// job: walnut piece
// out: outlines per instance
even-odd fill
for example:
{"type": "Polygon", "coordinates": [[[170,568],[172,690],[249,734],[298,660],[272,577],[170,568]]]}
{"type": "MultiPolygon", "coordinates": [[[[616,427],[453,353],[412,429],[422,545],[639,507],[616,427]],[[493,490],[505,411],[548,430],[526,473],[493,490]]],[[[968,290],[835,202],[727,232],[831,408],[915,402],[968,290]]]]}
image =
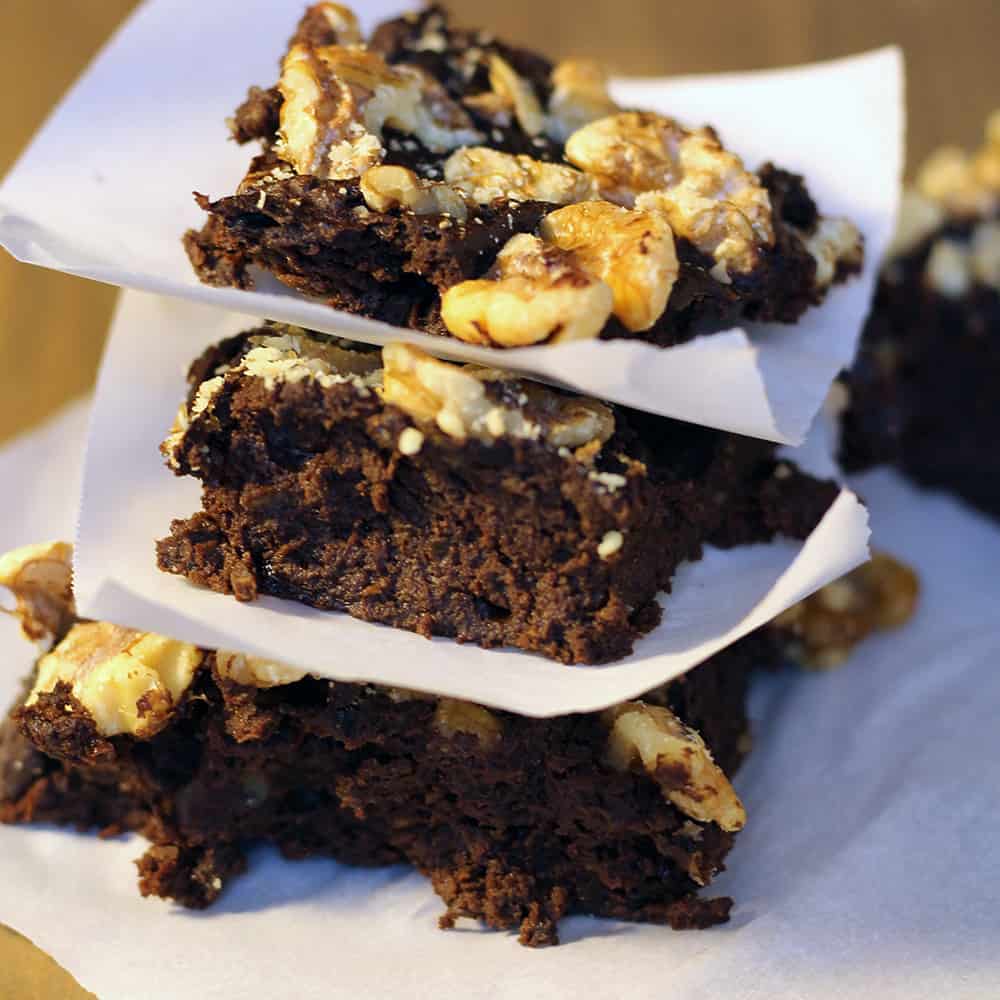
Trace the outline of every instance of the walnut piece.
{"type": "Polygon", "coordinates": [[[337,44],[346,46],[351,45],[359,45],[363,43],[363,38],[357,18],[351,9],[341,4],[330,2],[319,2],[308,8],[303,20],[312,17],[322,18],[328,27],[334,34],[337,44]]]}
{"type": "MultiPolygon", "coordinates": [[[[363,393],[380,382],[378,353],[345,349],[333,343],[313,337],[295,328],[286,328],[287,332],[271,336],[261,336],[250,338],[251,348],[243,357],[238,367],[248,376],[261,378],[269,389],[279,383],[294,383],[312,378],[325,387],[341,384],[350,384],[363,393]]],[[[191,413],[192,418],[197,415],[199,401],[196,397],[191,413]]]]}
{"type": "Polygon", "coordinates": [[[799,663],[811,669],[828,669],[838,666],[846,660],[854,646],[874,632],[899,627],[909,620],[916,608],[920,590],[919,580],[912,569],[887,554],[876,552],[870,562],[822,588],[808,598],[785,611],[772,622],[773,626],[787,631],[790,638],[787,652],[799,663]]]}
{"type": "Polygon", "coordinates": [[[455,150],[444,163],[444,177],[446,182],[478,204],[488,204],[498,199],[533,200],[563,205],[594,199],[595,195],[593,184],[587,176],[566,165],[543,162],[528,156],[510,154],[484,147],[471,147],[455,150]]]}
{"type": "Polygon", "coordinates": [[[684,237],[716,261],[715,277],[724,281],[729,271],[744,273],[753,269],[759,258],[759,246],[772,246],[774,238],[769,194],[756,176],[746,171],[740,157],[724,149],[710,129],[689,130],[670,118],[655,113],[627,111],[592,122],[571,135],[566,144],[566,159],[594,178],[600,194],[611,202],[663,214],[677,236],[684,237]]]}
{"type": "Polygon", "coordinates": [[[933,153],[917,173],[915,185],[919,194],[942,205],[947,212],[960,216],[986,215],[995,211],[1000,203],[1000,109],[991,115],[986,124],[984,145],[972,156],[957,146],[945,146],[933,153]]]}
{"type": "Polygon", "coordinates": [[[482,140],[467,115],[430,76],[413,67],[390,67],[380,56],[361,47],[335,45],[312,48],[301,42],[292,45],[285,57],[278,86],[283,99],[276,152],[300,173],[335,179],[354,178],[381,161],[384,151],[382,144],[382,127],[390,126],[415,136],[429,149],[438,153],[482,140]]]}
{"type": "Polygon", "coordinates": [[[863,259],[863,239],[860,232],[855,225],[845,218],[821,217],[817,222],[813,233],[800,233],[803,245],[816,262],[814,285],[817,289],[825,289],[832,284],[836,276],[839,265],[860,266],[863,259]]]}
{"type": "Polygon", "coordinates": [[[83,622],[74,625],[56,647],[39,661],[34,686],[26,702],[27,707],[34,704],[42,693],[51,692],[61,680],[69,685],[73,695],[90,714],[100,735],[112,736],[124,733],[147,739],[166,725],[203,661],[203,654],[197,647],[151,633],[145,633],[102,622],[83,622]]]}
{"type": "Polygon", "coordinates": [[[906,189],[902,194],[896,228],[891,245],[887,251],[887,259],[895,258],[912,251],[942,225],[945,219],[945,213],[942,206],[914,189],[906,189]]]}
{"type": "Polygon", "coordinates": [[[463,99],[465,105],[479,111],[499,125],[508,125],[512,114],[527,135],[536,136],[545,131],[546,119],[532,85],[518,74],[510,64],[495,52],[489,56],[489,79],[491,90],[483,94],[477,94],[463,99]]]}
{"type": "Polygon", "coordinates": [[[505,436],[545,440],[557,447],[578,448],[596,442],[603,444],[614,433],[614,418],[609,409],[597,401],[557,393],[538,385],[524,383],[517,397],[537,411],[539,422],[527,419],[521,405],[503,405],[492,400],[487,393],[487,383],[500,381],[506,376],[498,370],[469,365],[464,366],[439,360],[408,344],[390,343],[383,348],[384,371],[382,396],[385,401],[402,409],[419,424],[434,424],[447,435],[458,440],[474,437],[488,441],[505,436]]]}
{"type": "Polygon", "coordinates": [[[663,216],[657,213],[625,209],[607,202],[594,201],[568,206],[551,213],[542,221],[539,232],[544,239],[563,250],[572,252],[577,262],[588,272],[604,281],[613,291],[613,312],[630,331],[648,330],[662,315],[678,275],[678,265],[672,229],[663,216]]]}
{"type": "Polygon", "coordinates": [[[0,609],[18,617],[24,635],[34,641],[47,640],[64,633],[72,622],[75,612],[71,586],[72,568],[72,547],[61,541],[22,546],[0,557],[0,585],[11,591],[15,599],[15,607],[0,609]]]}
{"type": "Polygon", "coordinates": [[[282,663],[231,651],[219,650],[214,653],[216,669],[220,676],[237,684],[265,689],[294,683],[307,676],[307,672],[282,663]]]}
{"type": "Polygon", "coordinates": [[[385,212],[395,208],[402,208],[417,215],[441,214],[450,216],[459,222],[465,222],[469,213],[464,199],[450,185],[421,179],[415,172],[401,166],[380,165],[368,169],[361,177],[360,189],[368,207],[374,211],[385,212]]]}
{"type": "Polygon", "coordinates": [[[581,266],[573,255],[528,234],[518,234],[507,242],[486,278],[466,281],[452,287],[442,296],[441,313],[443,322],[453,335],[466,342],[490,346],[510,347],[593,338],[599,334],[611,314],[614,300],[612,289],[581,266]]]}
{"type": "Polygon", "coordinates": [[[555,142],[564,143],[574,132],[593,121],[614,114],[619,108],[608,93],[608,76],[601,64],[589,60],[571,59],[559,62],[554,68],[551,75],[552,93],[548,104],[547,133],[555,142]]]}
{"type": "Polygon", "coordinates": [[[663,795],[684,814],[700,822],[714,822],[726,832],[741,830],[746,820],[745,809],[725,774],[715,762],[700,734],[685,725],[666,707],[635,702],[628,702],[606,710],[602,716],[609,729],[606,759],[609,765],[622,772],[641,766],[660,786],[663,795]]]}
{"type": "Polygon", "coordinates": [[[502,724],[498,717],[482,706],[451,698],[441,698],[437,704],[433,724],[436,731],[447,739],[459,733],[474,736],[484,748],[488,748],[496,745],[502,739],[502,724]]]}

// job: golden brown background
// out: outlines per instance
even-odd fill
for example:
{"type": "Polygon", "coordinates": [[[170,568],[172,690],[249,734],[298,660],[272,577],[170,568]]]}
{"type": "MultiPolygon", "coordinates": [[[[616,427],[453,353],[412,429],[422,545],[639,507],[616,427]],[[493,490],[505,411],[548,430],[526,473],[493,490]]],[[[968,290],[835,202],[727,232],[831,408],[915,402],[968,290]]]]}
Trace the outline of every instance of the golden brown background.
{"type": "MultiPolygon", "coordinates": [[[[912,166],[942,141],[977,144],[984,115],[1000,104],[1000,63],[995,42],[1000,36],[1000,4],[995,0],[733,0],[729,4],[659,0],[509,0],[501,4],[484,0],[451,0],[450,5],[464,21],[485,25],[514,41],[545,48],[552,56],[583,55],[600,58],[620,73],[650,74],[752,69],[833,57],[892,42],[902,45],[907,56],[910,127],[908,163],[912,166]]],[[[3,359],[0,398],[0,440],[31,427],[66,401],[91,387],[115,294],[110,288],[16,264],[0,251],[0,349],[3,359]]],[[[5,105],[0,136],[0,175],[8,169],[49,110],[125,14],[135,5],[134,0],[0,0],[0,90],[5,105]]],[[[56,965],[0,926],[0,997],[16,1000],[72,1000],[87,996],[56,965]]],[[[292,12],[299,0],[287,0],[292,12]]]]}

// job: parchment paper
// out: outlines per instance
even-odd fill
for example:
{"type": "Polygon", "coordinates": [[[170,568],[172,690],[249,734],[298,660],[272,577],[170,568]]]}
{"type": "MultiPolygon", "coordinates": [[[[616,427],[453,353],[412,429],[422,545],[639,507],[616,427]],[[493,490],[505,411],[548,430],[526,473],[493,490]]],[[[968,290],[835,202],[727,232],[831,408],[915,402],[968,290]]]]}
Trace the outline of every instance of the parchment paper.
{"type": "MultiPolygon", "coordinates": [[[[877,543],[914,562],[924,581],[924,597],[916,619],[900,632],[867,642],[846,667],[826,675],[783,674],[757,679],[752,696],[756,746],[736,781],[750,819],[713,890],[737,899],[731,924],[706,932],[678,933],[662,928],[573,917],[562,925],[563,947],[535,952],[521,949],[511,935],[481,931],[470,921],[445,934],[434,927],[441,907],[424,880],[402,867],[363,872],[323,861],[287,863],[265,850],[214,909],[198,916],[137,895],[132,860],[144,850],[138,837],[100,843],[95,837],[41,828],[0,827],[0,919],[32,938],[104,1000],[410,998],[627,998],[631,1000],[856,1000],[991,1000],[1000,994],[1000,845],[1000,736],[995,717],[1000,698],[1000,630],[996,616],[1000,529],[941,496],[918,494],[887,473],[856,483],[871,504],[877,543]]],[[[65,537],[73,525],[72,465],[79,448],[80,410],[0,454],[2,482],[32,491],[26,503],[8,488],[0,521],[2,548],[43,537],[65,537]]],[[[0,703],[10,702],[32,656],[10,620],[0,621],[0,703]]]]}
{"type": "MultiPolygon", "coordinates": [[[[795,327],[775,325],[730,330],[667,351],[636,342],[589,342],[506,351],[470,347],[452,339],[405,332],[329,309],[264,280],[255,293],[199,285],[181,248],[180,235],[204,220],[190,196],[193,188],[216,197],[233,192],[252,154],[229,141],[224,123],[251,84],[271,85],[283,45],[303,7],[301,0],[147,0],[67,97],[0,188],[0,243],[21,260],[123,286],[164,293],[376,343],[401,337],[444,355],[504,365],[646,410],[783,442],[800,443],[835,374],[851,360],[871,295],[877,264],[893,230],[902,158],[902,85],[900,52],[891,48],[816,66],[736,75],[618,81],[616,91],[622,101],[670,113],[693,124],[712,123],[753,168],[769,159],[804,175],[825,214],[850,216],[866,235],[867,266],[863,277],[833,291],[824,307],[810,311],[795,327]]],[[[356,5],[368,26],[402,7],[382,0],[356,5]]]]}
{"type": "Polygon", "coordinates": [[[199,508],[199,485],[189,477],[180,479],[167,470],[157,449],[185,392],[183,373],[206,334],[214,341],[246,327],[248,319],[177,300],[127,292],[116,317],[99,381],[88,447],[75,564],[75,584],[80,614],[179,637],[204,646],[237,649],[302,666],[335,679],[372,681],[454,696],[537,716],[601,708],[644,691],[699,662],[866,558],[867,516],[853,495],[844,491],[805,545],[787,540],[723,551],[709,549],[700,561],[679,568],[661,625],[638,643],[632,657],[610,666],[573,668],[518,651],[482,649],[444,639],[427,640],[414,634],[273,598],[243,604],[157,570],[153,542],[168,533],[170,521],[199,508]]]}

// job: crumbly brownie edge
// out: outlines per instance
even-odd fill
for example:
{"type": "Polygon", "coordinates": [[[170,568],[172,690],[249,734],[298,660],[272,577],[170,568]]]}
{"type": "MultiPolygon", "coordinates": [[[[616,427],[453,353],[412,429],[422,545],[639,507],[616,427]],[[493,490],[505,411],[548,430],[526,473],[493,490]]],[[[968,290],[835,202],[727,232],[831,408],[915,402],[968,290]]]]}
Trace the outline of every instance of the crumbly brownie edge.
{"type": "MultiPolygon", "coordinates": [[[[521,942],[533,946],[558,943],[557,922],[564,914],[581,913],[665,923],[678,928],[709,926],[727,918],[731,900],[701,900],[696,893],[722,866],[733,837],[711,823],[693,822],[662,796],[672,777],[617,770],[601,762],[608,731],[599,714],[536,720],[366,687],[309,679],[272,690],[239,685],[204,669],[169,725],[149,740],[112,736],[113,762],[67,758],[66,725],[92,732],[89,715],[60,688],[16,713],[22,730],[63,757],[41,755],[7,724],[2,735],[3,764],[34,754],[30,781],[4,785],[4,822],[46,821],[139,830],[152,844],[139,863],[140,891],[199,908],[209,905],[245,866],[245,848],[257,840],[275,842],[288,857],[329,856],[358,865],[407,860],[427,876],[447,907],[442,927],[469,916],[496,928],[518,930],[521,942]]],[[[651,696],[689,724],[700,726],[720,762],[732,771],[746,749],[745,672],[768,647],[749,643],[735,647],[651,696]]]]}

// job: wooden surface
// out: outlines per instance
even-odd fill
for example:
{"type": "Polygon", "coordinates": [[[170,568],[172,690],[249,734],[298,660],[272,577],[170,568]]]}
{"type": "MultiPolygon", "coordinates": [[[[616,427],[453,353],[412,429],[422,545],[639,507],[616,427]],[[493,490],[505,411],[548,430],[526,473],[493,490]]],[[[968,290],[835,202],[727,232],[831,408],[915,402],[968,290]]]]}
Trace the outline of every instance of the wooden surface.
{"type": "MultiPolygon", "coordinates": [[[[941,141],[976,144],[984,116],[1000,103],[1000,64],[996,46],[1000,33],[1000,4],[995,0],[896,0],[891,4],[860,0],[732,0],[728,3],[668,3],[661,0],[571,0],[509,0],[502,4],[473,0],[455,0],[450,4],[466,22],[482,24],[515,41],[542,46],[555,56],[574,54],[601,58],[619,73],[676,73],[759,68],[837,56],[891,42],[902,44],[907,55],[910,126],[909,161],[912,166],[941,141]]],[[[114,298],[113,290],[77,279],[18,265],[0,252],[0,346],[4,360],[0,398],[0,441],[31,426],[92,385],[114,298]]],[[[0,174],[7,170],[53,104],[133,4],[130,0],[0,0],[0,78],[4,127],[0,135],[0,174]]],[[[71,1000],[90,995],[74,987],[63,971],[24,940],[0,927],[0,996],[6,1000],[71,1000]]],[[[291,22],[300,3],[288,0],[291,22]]]]}

